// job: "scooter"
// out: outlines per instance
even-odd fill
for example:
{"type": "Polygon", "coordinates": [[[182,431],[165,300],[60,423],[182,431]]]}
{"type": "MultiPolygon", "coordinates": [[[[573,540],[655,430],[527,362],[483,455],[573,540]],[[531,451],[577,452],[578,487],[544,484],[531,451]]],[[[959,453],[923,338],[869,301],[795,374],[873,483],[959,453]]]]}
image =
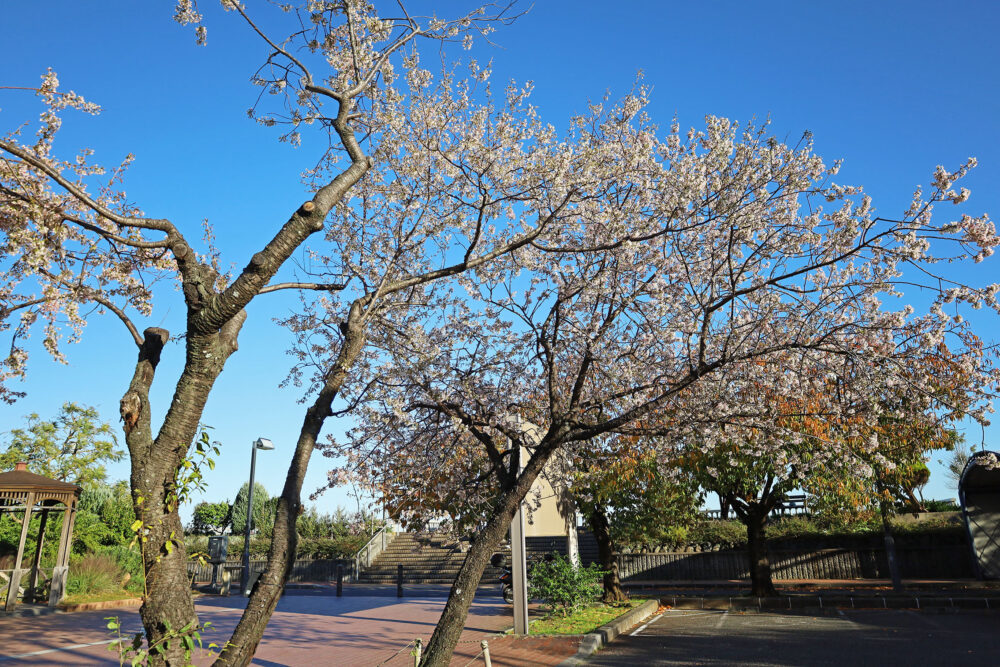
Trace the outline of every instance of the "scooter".
{"type": "Polygon", "coordinates": [[[512,581],[512,570],[510,566],[504,563],[505,559],[503,554],[498,553],[493,555],[490,562],[493,567],[498,568],[502,568],[502,572],[497,581],[501,584],[501,594],[505,603],[509,604],[513,604],[514,597],[512,581]]]}
{"type": "MultiPolygon", "coordinates": [[[[501,595],[506,604],[513,604],[514,599],[513,586],[512,570],[510,565],[504,564],[505,559],[503,554],[496,553],[491,559],[491,566],[501,568],[503,571],[498,580],[501,584],[501,595]]],[[[537,558],[528,561],[527,566],[527,574],[529,578],[534,565],[538,562],[537,558]]],[[[541,559],[547,562],[552,560],[552,554],[546,554],[541,559]]]]}
{"type": "Polygon", "coordinates": [[[513,604],[514,600],[514,596],[512,584],[512,573],[511,569],[505,567],[503,572],[498,580],[501,584],[501,592],[504,602],[508,604],[513,604]]]}

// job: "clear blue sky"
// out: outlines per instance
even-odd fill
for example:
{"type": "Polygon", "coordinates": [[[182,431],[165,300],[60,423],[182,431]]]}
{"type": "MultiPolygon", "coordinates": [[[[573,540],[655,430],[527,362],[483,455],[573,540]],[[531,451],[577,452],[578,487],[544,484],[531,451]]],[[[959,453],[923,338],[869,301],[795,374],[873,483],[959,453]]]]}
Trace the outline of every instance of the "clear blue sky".
{"type": "MultiPolygon", "coordinates": [[[[901,214],[916,184],[926,184],[937,163],[953,169],[972,154],[981,164],[966,184],[973,192],[968,212],[1000,214],[1000,62],[995,45],[1000,29],[1000,4],[983,1],[949,6],[929,1],[837,2],[605,2],[539,0],[525,17],[494,35],[499,48],[477,48],[478,57],[494,59],[494,81],[533,79],[541,115],[559,128],[591,99],[628,90],[640,69],[653,89],[653,114],[664,127],[675,113],[682,126],[700,125],[706,113],[740,120],[772,118],[774,134],[794,140],[807,130],[814,132],[817,151],[827,159],[845,158],[840,182],[865,185],[882,215],[901,214]]],[[[222,14],[211,0],[202,0],[209,31],[209,46],[196,48],[191,31],[172,23],[170,0],[149,2],[54,0],[44,3],[5,3],[0,86],[35,85],[47,66],[57,70],[64,89],[74,89],[105,107],[100,117],[69,116],[59,143],[65,156],[83,146],[95,148],[97,160],[112,165],[130,151],[138,157],[125,183],[131,199],[151,215],[170,218],[195,238],[202,218],[212,221],[226,262],[241,267],[306,196],[298,174],[313,164],[321,149],[305,145],[295,151],[245,117],[258,91],[246,82],[264,56],[259,44],[232,14],[222,14]]],[[[259,454],[258,479],[273,493],[279,491],[303,411],[298,390],[277,388],[287,369],[288,335],[270,321],[295,306],[286,296],[269,295],[255,301],[237,353],[218,382],[204,416],[226,448],[216,471],[210,474],[208,499],[231,499],[248,474],[249,445],[258,435],[272,438],[278,450],[259,454]]],[[[67,399],[97,406],[108,420],[117,420],[117,402],[128,384],[136,350],[117,321],[106,320],[89,326],[82,344],[69,349],[70,366],[53,364],[37,349],[30,363],[27,398],[12,406],[0,406],[0,431],[16,426],[29,411],[52,416],[67,399]]],[[[0,90],[0,133],[35,118],[38,110],[29,94],[0,90]]],[[[168,348],[155,385],[154,402],[162,415],[184,351],[176,344],[168,348]]],[[[184,307],[178,294],[166,292],[142,327],[160,325],[179,332],[184,307]]],[[[1000,281],[1000,256],[965,272],[967,281],[1000,281]]],[[[927,497],[953,497],[934,465],[927,497]]],[[[320,485],[329,462],[315,457],[305,491],[320,485]]],[[[985,340],[997,340],[996,318],[971,319],[985,340]]],[[[323,510],[354,502],[338,491],[318,501],[323,510]]],[[[1000,429],[987,430],[986,446],[1000,447],[1000,429]]],[[[442,14],[460,2],[418,3],[418,10],[436,4],[442,14]]],[[[981,441],[978,427],[968,430],[969,442],[981,441]]],[[[112,473],[124,479],[128,468],[121,464],[112,473]]],[[[919,308],[923,297],[907,294],[919,308]]]]}

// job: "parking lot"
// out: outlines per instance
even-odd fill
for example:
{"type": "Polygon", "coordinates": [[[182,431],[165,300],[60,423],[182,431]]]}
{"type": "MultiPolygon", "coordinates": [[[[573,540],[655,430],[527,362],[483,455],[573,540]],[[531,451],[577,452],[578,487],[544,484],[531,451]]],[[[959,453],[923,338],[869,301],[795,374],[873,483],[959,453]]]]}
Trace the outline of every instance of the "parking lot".
{"type": "Polygon", "coordinates": [[[628,633],[594,656],[587,664],[596,666],[673,665],[831,666],[888,665],[924,666],[929,665],[995,666],[1000,663],[1000,613],[988,611],[941,612],[908,610],[829,610],[821,614],[791,611],[774,613],[670,609],[628,633]]]}

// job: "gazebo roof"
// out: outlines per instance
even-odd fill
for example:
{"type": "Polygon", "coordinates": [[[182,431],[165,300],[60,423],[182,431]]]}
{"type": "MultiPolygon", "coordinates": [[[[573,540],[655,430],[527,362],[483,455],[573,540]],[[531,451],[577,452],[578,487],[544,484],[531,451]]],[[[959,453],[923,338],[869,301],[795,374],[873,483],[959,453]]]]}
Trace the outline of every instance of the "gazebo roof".
{"type": "Polygon", "coordinates": [[[59,498],[71,495],[79,496],[82,487],[71,483],[54,480],[28,471],[25,463],[17,463],[14,471],[0,473],[0,497],[19,497],[33,491],[44,497],[53,496],[59,498]]]}
{"type": "Polygon", "coordinates": [[[996,493],[1000,490],[1000,453],[989,451],[980,451],[973,454],[969,459],[960,477],[959,486],[961,491],[971,490],[984,491],[996,493]]]}

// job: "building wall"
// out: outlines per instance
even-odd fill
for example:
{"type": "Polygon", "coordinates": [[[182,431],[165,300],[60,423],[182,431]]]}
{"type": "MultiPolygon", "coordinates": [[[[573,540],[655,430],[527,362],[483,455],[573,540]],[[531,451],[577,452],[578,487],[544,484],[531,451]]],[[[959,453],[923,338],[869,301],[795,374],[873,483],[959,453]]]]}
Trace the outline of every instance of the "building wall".
{"type": "Polygon", "coordinates": [[[543,474],[538,477],[532,487],[526,499],[525,526],[525,537],[560,536],[565,537],[567,534],[565,518],[559,509],[559,498],[558,494],[543,474]]]}

